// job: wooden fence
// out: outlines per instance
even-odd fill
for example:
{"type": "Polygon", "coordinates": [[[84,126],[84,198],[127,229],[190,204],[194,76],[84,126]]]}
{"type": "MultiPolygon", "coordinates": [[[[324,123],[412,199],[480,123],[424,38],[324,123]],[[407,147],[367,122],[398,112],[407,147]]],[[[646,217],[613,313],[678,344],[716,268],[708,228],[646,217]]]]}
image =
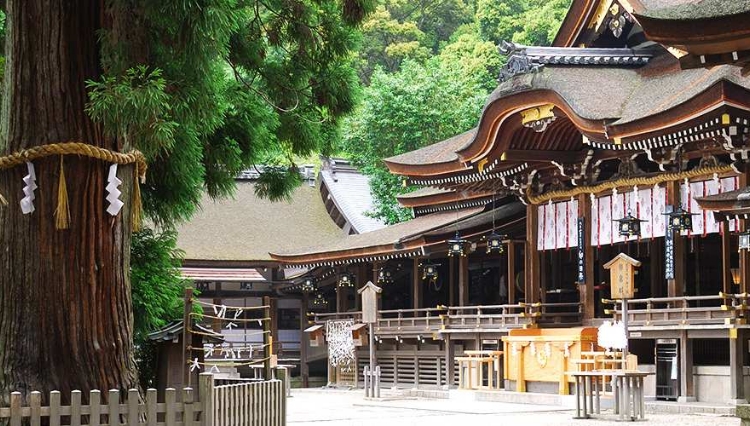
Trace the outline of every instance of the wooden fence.
{"type": "Polygon", "coordinates": [[[177,390],[170,388],[165,390],[164,402],[157,401],[157,390],[148,388],[144,400],[136,389],[129,389],[123,401],[119,390],[106,391],[106,402],[102,397],[102,392],[93,389],[88,395],[88,404],[82,404],[82,391],[71,392],[69,405],[61,405],[61,393],[57,391],[50,392],[47,406],[42,406],[42,393],[34,391],[30,393],[26,405],[20,392],[11,393],[10,407],[0,407],[0,423],[7,423],[11,426],[31,425],[70,426],[230,426],[238,425],[259,426],[286,426],[286,397],[284,383],[280,380],[274,380],[215,386],[212,374],[203,372],[200,378],[199,397],[190,387],[182,390],[182,401],[177,401],[177,390]]]}

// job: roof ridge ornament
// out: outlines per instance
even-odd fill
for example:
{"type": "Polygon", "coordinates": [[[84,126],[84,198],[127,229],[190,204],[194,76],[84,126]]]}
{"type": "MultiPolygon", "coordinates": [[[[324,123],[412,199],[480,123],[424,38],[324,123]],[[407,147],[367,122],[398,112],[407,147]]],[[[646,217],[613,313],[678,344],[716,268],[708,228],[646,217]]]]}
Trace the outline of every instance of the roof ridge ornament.
{"type": "Polygon", "coordinates": [[[538,72],[544,65],[534,61],[526,55],[526,46],[518,45],[514,43],[503,40],[498,47],[499,52],[503,55],[508,57],[506,64],[500,70],[498,81],[501,83],[517,75],[532,73],[538,72]]]}

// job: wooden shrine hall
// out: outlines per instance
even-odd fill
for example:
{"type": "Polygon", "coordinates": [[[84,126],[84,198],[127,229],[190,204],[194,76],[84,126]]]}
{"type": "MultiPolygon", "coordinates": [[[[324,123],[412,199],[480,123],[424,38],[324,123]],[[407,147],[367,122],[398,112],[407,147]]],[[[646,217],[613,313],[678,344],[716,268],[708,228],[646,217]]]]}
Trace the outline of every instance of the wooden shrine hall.
{"type": "MultiPolygon", "coordinates": [[[[334,318],[357,318],[359,307],[355,290],[371,279],[382,287],[380,319],[375,328],[378,361],[386,383],[408,386],[455,386],[459,375],[456,359],[471,351],[503,351],[507,369],[525,346],[535,356],[540,372],[596,345],[589,331],[606,320],[622,318],[620,307],[611,300],[611,281],[605,265],[622,252],[636,261],[634,297],[628,301],[629,345],[641,370],[656,372],[646,383],[646,394],[659,398],[727,403],[746,400],[750,381],[743,369],[748,363],[748,287],[750,283],[750,197],[748,191],[750,136],[750,27],[750,5],[729,0],[575,0],[551,47],[522,46],[506,42],[500,47],[509,60],[499,72],[499,85],[488,99],[475,128],[447,140],[384,160],[390,171],[418,190],[399,197],[399,203],[414,210],[413,220],[311,248],[270,254],[280,264],[309,267],[312,271],[288,292],[312,283],[327,307],[310,318],[319,324],[334,318]]],[[[567,386],[528,378],[523,386],[511,384],[509,389],[567,393],[567,386]]],[[[367,348],[363,346],[360,357],[364,362],[367,348]]]]}

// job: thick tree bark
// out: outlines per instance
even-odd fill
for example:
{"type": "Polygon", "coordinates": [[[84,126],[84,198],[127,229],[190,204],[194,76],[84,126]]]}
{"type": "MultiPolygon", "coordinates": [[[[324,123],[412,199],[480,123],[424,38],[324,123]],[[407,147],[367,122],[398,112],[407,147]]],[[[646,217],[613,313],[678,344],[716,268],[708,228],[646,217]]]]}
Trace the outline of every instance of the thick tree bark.
{"type": "MultiPolygon", "coordinates": [[[[132,166],[120,167],[125,208],[114,218],[106,213],[105,186],[109,164],[85,157],[66,156],[64,160],[71,215],[70,230],[55,230],[55,214],[60,157],[50,157],[35,161],[38,188],[35,202],[36,212],[23,216],[19,207],[26,166],[0,172],[0,192],[8,198],[9,206],[0,208],[0,394],[7,405],[8,391],[61,390],[65,396],[71,390],[126,388],[136,384],[132,337],[132,314],[129,277],[130,244],[129,195],[132,188],[132,166]]],[[[0,155],[47,143],[80,141],[114,150],[122,150],[115,139],[104,137],[100,127],[91,122],[84,111],[86,100],[85,80],[99,78],[101,73],[97,33],[107,16],[99,0],[7,0],[6,72],[0,132],[0,155]]]]}

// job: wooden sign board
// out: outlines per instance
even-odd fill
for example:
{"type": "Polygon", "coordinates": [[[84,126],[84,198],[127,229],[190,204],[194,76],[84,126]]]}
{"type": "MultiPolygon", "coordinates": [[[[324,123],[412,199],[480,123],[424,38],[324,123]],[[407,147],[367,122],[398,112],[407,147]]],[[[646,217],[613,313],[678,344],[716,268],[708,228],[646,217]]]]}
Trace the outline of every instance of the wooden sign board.
{"type": "Polygon", "coordinates": [[[640,266],[641,262],[628,256],[625,253],[621,253],[603,266],[610,271],[611,299],[630,299],[634,298],[635,268],[640,266]]]}
{"type": "Polygon", "coordinates": [[[378,313],[377,304],[377,295],[382,292],[381,288],[376,286],[369,280],[367,284],[360,289],[358,291],[362,298],[362,323],[371,324],[376,322],[378,313]]]}

